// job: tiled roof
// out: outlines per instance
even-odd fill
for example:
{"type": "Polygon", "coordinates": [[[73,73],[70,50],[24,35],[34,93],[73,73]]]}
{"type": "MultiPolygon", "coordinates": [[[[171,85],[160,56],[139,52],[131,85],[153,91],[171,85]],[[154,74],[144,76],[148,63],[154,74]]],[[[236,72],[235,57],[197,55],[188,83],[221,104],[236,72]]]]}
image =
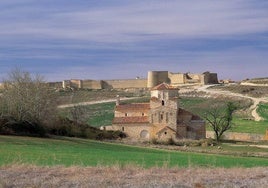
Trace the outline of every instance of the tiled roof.
{"type": "Polygon", "coordinates": [[[160,84],[152,88],[151,90],[178,90],[178,88],[173,87],[167,84],[168,83],[163,83],[161,84],[160,84]]]}
{"type": "Polygon", "coordinates": [[[124,112],[144,112],[144,113],[148,112],[150,108],[150,104],[148,103],[132,103],[134,104],[129,104],[119,105],[115,107],[115,111],[124,112]]]}
{"type": "Polygon", "coordinates": [[[113,124],[123,124],[138,123],[149,123],[148,117],[146,116],[141,116],[139,117],[114,117],[113,122],[113,124]]]}

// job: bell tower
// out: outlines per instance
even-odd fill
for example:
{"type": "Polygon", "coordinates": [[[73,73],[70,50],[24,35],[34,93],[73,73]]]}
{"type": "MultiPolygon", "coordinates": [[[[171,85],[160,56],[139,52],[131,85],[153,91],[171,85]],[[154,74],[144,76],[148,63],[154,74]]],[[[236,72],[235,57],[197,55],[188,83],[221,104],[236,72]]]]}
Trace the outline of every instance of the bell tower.
{"type": "Polygon", "coordinates": [[[161,127],[168,126],[173,129],[176,130],[177,123],[178,103],[178,88],[176,88],[172,87],[165,83],[163,83],[151,89],[150,111],[151,118],[150,119],[150,123],[161,127]]]}

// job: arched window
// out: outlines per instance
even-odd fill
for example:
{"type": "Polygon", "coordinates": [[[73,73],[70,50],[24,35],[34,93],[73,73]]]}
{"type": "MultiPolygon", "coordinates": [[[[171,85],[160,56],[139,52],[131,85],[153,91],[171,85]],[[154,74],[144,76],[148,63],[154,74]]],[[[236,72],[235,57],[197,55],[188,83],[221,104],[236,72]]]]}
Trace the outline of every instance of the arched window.
{"type": "Polygon", "coordinates": [[[164,100],[162,100],[162,106],[166,105],[165,104],[164,100]]]}
{"type": "Polygon", "coordinates": [[[149,132],[146,130],[142,130],[140,133],[140,138],[144,139],[148,139],[149,137],[149,132]]]}

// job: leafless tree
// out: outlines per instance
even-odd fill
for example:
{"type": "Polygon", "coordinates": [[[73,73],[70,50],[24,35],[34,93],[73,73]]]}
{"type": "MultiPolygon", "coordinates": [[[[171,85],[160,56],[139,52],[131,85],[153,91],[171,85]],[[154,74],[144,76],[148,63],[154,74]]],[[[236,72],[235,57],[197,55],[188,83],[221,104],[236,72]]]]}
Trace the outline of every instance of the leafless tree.
{"type": "Polygon", "coordinates": [[[209,125],[213,130],[214,131],[217,142],[219,142],[224,132],[225,132],[231,128],[233,124],[232,123],[232,117],[234,112],[237,108],[232,102],[228,102],[224,107],[217,106],[217,105],[213,107],[205,112],[204,118],[208,123],[209,125]]]}
{"type": "Polygon", "coordinates": [[[71,119],[76,123],[84,123],[86,111],[86,108],[84,106],[80,105],[77,105],[73,106],[70,110],[71,119]]]}
{"type": "Polygon", "coordinates": [[[47,123],[53,118],[56,113],[56,106],[55,97],[54,93],[44,81],[43,77],[39,75],[33,76],[28,72],[24,72],[18,69],[15,69],[9,73],[8,77],[3,83],[3,92],[1,98],[1,108],[2,114],[14,117],[18,121],[29,121],[39,123],[47,123]]]}

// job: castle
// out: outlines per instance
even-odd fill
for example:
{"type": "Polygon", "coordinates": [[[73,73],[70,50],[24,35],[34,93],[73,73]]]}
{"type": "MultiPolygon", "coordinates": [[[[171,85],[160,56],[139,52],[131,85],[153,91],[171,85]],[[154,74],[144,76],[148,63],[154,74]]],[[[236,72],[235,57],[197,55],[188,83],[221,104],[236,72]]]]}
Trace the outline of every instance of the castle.
{"type": "Polygon", "coordinates": [[[149,71],[148,74],[147,88],[151,88],[163,82],[168,83],[173,86],[175,86],[185,84],[199,84],[203,85],[210,84],[217,84],[218,82],[217,74],[215,73],[205,72],[201,74],[181,73],[174,73],[166,71],[149,71]]]}
{"type": "Polygon", "coordinates": [[[112,89],[133,88],[151,88],[163,82],[167,83],[173,86],[176,86],[186,84],[197,84],[201,85],[212,84],[217,84],[218,82],[217,73],[205,72],[201,74],[181,73],[174,73],[167,71],[149,71],[147,79],[142,79],[137,77],[136,79],[130,79],[108,80],[83,80],[77,79],[65,80],[61,82],[53,82],[47,83],[52,87],[57,88],[61,88],[94,89],[112,89]]]}
{"type": "Polygon", "coordinates": [[[198,116],[191,113],[183,109],[178,107],[178,89],[169,85],[165,83],[156,86],[151,89],[151,98],[149,103],[120,104],[120,100],[118,97],[115,108],[115,113],[112,126],[106,126],[105,129],[108,130],[119,130],[125,133],[128,137],[140,140],[150,140],[155,139],[159,141],[167,141],[171,139],[180,139],[184,138],[195,139],[201,139],[206,137],[205,121],[198,116]]]}

